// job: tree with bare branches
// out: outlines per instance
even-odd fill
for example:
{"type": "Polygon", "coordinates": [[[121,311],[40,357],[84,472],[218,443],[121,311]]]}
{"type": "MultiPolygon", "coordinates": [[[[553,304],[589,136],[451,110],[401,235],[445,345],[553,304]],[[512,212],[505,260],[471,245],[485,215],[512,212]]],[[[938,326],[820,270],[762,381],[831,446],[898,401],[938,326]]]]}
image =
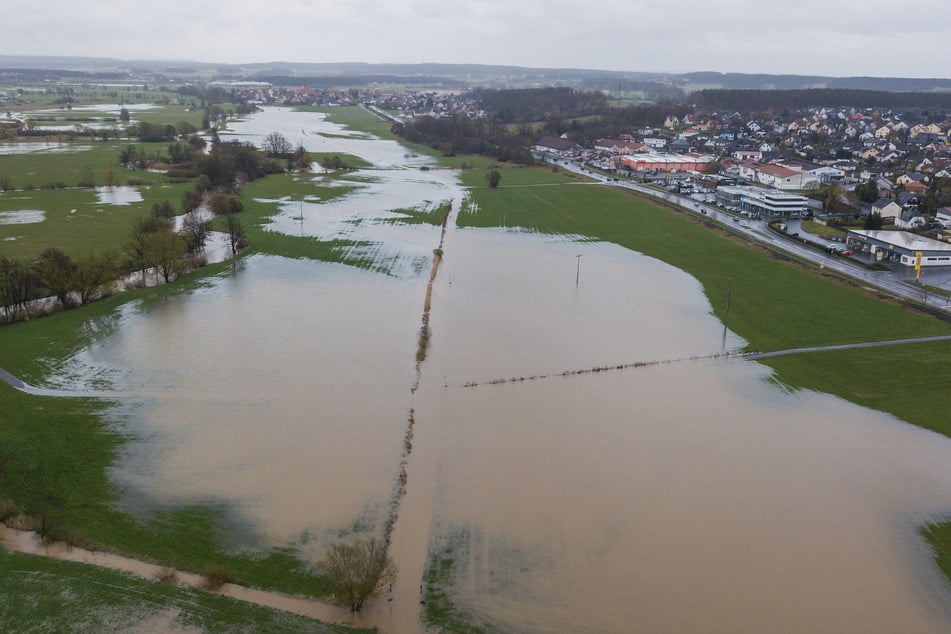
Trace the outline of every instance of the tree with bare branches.
{"type": "Polygon", "coordinates": [[[336,544],[330,547],[320,565],[321,570],[330,580],[335,600],[342,605],[346,605],[354,612],[359,611],[367,600],[378,595],[393,582],[397,573],[395,565],[387,554],[384,546],[375,539],[359,540],[353,544],[336,544]]]}

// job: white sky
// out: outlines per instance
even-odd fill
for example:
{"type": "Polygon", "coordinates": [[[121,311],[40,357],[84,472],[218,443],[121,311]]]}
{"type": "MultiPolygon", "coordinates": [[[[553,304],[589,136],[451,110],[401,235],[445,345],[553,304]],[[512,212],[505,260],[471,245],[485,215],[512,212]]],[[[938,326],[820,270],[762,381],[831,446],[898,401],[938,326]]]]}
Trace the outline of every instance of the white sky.
{"type": "Polygon", "coordinates": [[[128,59],[174,59],[232,63],[279,61],[306,62],[437,62],[639,71],[684,72],[701,70],[843,76],[951,77],[951,0],[596,0],[592,2],[558,0],[110,0],[4,0],[0,55],[74,55],[128,59]]]}

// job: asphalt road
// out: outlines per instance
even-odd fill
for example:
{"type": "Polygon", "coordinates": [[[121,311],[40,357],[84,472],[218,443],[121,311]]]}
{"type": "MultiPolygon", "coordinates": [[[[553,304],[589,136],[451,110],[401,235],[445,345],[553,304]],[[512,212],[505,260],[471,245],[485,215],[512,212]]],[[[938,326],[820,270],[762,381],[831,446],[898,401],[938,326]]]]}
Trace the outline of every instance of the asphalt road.
{"type": "MultiPolygon", "coordinates": [[[[793,219],[788,226],[788,234],[799,233],[800,237],[788,235],[778,235],[769,229],[766,220],[752,220],[730,214],[718,207],[704,203],[695,198],[653,188],[620,176],[617,181],[587,170],[572,162],[561,162],[561,166],[569,170],[602,179],[607,185],[632,189],[650,197],[678,205],[699,216],[705,211],[706,217],[732,231],[814,263],[818,266],[841,273],[866,285],[915,302],[922,303],[951,314],[951,298],[931,293],[914,284],[915,273],[912,267],[899,266],[893,271],[875,271],[866,269],[863,265],[863,255],[844,256],[818,251],[813,245],[825,246],[829,241],[820,237],[811,239],[799,229],[799,221],[793,219]]],[[[951,267],[943,267],[935,269],[922,271],[920,281],[925,284],[951,291],[951,267]]]]}

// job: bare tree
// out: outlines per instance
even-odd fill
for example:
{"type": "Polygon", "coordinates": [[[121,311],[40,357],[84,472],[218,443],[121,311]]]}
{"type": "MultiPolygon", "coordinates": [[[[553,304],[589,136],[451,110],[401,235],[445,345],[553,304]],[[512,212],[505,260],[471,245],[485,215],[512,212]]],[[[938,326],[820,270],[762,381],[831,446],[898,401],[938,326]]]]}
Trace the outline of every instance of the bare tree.
{"type": "Polygon", "coordinates": [[[360,540],[353,544],[338,544],[331,546],[321,563],[320,568],[330,579],[336,601],[349,607],[351,611],[359,611],[367,600],[376,596],[394,580],[397,573],[396,566],[387,555],[384,546],[372,538],[368,540],[360,540]]]}
{"type": "Polygon", "coordinates": [[[83,256],[76,261],[74,275],[74,286],[79,295],[81,304],[85,304],[108,292],[108,288],[116,279],[118,275],[117,256],[109,251],[101,254],[83,256]]]}
{"type": "Polygon", "coordinates": [[[293,153],[294,148],[284,135],[279,132],[272,132],[263,139],[262,148],[268,156],[272,157],[281,158],[289,156],[293,153]]]}
{"type": "Polygon", "coordinates": [[[235,213],[230,213],[226,215],[226,225],[229,237],[229,243],[231,250],[233,256],[237,254],[238,250],[247,245],[247,239],[242,225],[235,213]]]}
{"type": "Polygon", "coordinates": [[[148,234],[146,238],[146,266],[154,267],[161,276],[166,284],[186,270],[186,263],[184,258],[187,248],[186,240],[174,232],[167,231],[148,234]]]}

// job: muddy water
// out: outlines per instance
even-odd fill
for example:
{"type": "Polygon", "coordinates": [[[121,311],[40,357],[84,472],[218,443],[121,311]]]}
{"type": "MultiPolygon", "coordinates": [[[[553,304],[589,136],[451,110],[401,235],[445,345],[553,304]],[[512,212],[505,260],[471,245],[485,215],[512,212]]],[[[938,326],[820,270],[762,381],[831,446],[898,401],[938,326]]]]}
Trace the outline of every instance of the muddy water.
{"type": "MultiPolygon", "coordinates": [[[[457,387],[474,377],[542,374],[565,367],[716,352],[720,343],[717,326],[692,280],[649,259],[597,245],[552,245],[540,255],[530,241],[456,231],[449,246],[432,322],[436,338],[427,369],[429,380],[417,395],[417,462],[409,481],[432,478],[427,501],[406,496],[401,523],[414,507],[426,510],[406,532],[428,535],[429,553],[450,553],[456,562],[452,594],[459,608],[506,631],[530,632],[943,631],[950,627],[947,590],[915,528],[951,505],[951,441],[819,393],[788,393],[770,382],[764,367],[748,362],[686,362],[643,369],[468,388],[457,387]],[[583,252],[581,282],[575,291],[574,251],[583,252]]],[[[403,631],[412,617],[395,616],[394,631],[403,631]]]]}
{"type": "Polygon", "coordinates": [[[123,503],[139,513],[186,504],[212,503],[226,509],[238,534],[251,532],[253,546],[297,545],[322,549],[330,535],[377,534],[388,510],[409,403],[407,396],[415,376],[413,364],[421,284],[339,266],[254,256],[233,276],[218,278],[205,290],[174,298],[143,312],[128,310],[111,336],[82,354],[63,372],[64,384],[76,387],[79,377],[98,377],[119,390],[143,396],[118,405],[113,414],[126,431],[139,438],[116,465],[114,477],[128,491],[123,503]]]}
{"type": "MultiPolygon", "coordinates": [[[[316,558],[326,543],[357,534],[379,534],[392,498],[408,411],[415,408],[415,439],[391,551],[401,571],[392,599],[367,607],[367,617],[388,633],[419,630],[419,585],[430,555],[449,552],[456,563],[448,590],[460,610],[507,631],[706,631],[947,631],[951,625],[946,588],[914,528],[951,508],[951,441],[819,393],[789,393],[769,381],[764,367],[748,362],[685,361],[639,369],[564,377],[559,373],[601,366],[689,358],[743,345],[715,320],[696,280],[657,261],[608,245],[496,231],[450,230],[432,301],[432,339],[418,392],[409,392],[428,267],[393,265],[388,276],[335,265],[253,256],[234,275],[214,279],[207,288],[148,308],[129,306],[110,335],[75,359],[59,378],[64,387],[108,385],[140,396],[112,413],[134,439],[112,473],[127,493],[122,503],[139,514],[183,504],[212,503],[226,510],[234,544],[296,546],[316,558]]],[[[451,182],[416,169],[387,169],[373,175],[366,187],[336,202],[289,203],[273,228],[295,234],[301,228],[289,221],[303,209],[305,233],[373,240],[383,261],[401,252],[416,263],[438,245],[438,229],[385,223],[398,208],[430,205],[452,190],[451,182]]],[[[388,142],[320,137],[326,123],[268,110],[245,135],[306,130],[305,140],[352,144],[390,168],[402,164],[406,150],[388,142]]]]}

